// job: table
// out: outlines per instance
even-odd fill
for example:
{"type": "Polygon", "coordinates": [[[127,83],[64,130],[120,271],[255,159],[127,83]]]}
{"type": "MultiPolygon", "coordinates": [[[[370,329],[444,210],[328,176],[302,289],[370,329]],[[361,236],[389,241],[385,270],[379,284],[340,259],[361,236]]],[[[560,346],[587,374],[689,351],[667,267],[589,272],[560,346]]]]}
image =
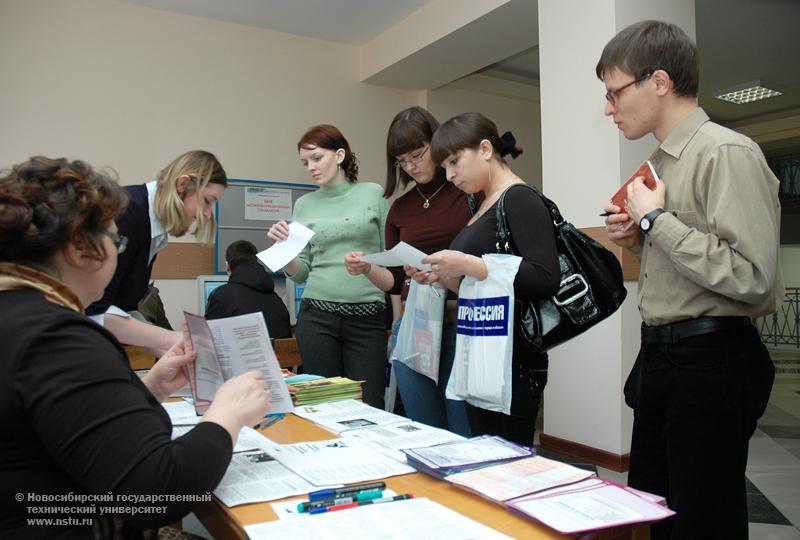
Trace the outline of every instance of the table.
{"type": "MultiPolygon", "coordinates": [[[[386,486],[398,493],[411,493],[416,497],[425,497],[438,502],[472,519],[514,538],[539,539],[559,539],[565,537],[550,529],[517,516],[503,507],[445,482],[421,473],[385,478],[386,486]]],[[[215,498],[195,508],[194,513],[216,540],[247,539],[242,526],[278,519],[268,502],[245,505],[229,508],[215,498]]],[[[261,431],[267,437],[281,444],[326,440],[337,436],[307,420],[288,413],[285,419],[261,431]]],[[[593,538],[608,540],[624,539],[646,540],[650,538],[648,523],[608,530],[593,538]]],[[[286,499],[300,498],[295,496],[286,499]]]]}

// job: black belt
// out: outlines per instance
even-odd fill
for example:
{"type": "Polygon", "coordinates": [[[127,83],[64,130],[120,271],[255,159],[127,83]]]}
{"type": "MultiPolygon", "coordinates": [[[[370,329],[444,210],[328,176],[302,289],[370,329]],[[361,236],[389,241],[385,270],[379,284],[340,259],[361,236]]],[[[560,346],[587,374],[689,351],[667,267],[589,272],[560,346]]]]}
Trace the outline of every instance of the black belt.
{"type": "Polygon", "coordinates": [[[641,338],[643,343],[652,344],[667,344],[676,343],[683,339],[728,329],[745,327],[752,324],[748,317],[702,317],[659,326],[648,326],[642,323],[641,338]]]}

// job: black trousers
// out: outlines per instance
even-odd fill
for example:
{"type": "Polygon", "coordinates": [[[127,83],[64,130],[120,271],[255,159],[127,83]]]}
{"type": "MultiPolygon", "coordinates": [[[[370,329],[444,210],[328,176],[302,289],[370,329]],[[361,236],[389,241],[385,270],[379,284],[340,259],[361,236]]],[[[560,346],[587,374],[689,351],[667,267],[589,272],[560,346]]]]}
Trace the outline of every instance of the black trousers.
{"type": "Polygon", "coordinates": [[[674,344],[643,344],[625,386],[626,403],[635,410],[628,482],[630,486],[664,496],[677,515],[653,526],[652,539],[739,539],[748,537],[745,477],[749,441],[767,404],[774,379],[774,366],[754,326],[748,326],[686,338],[674,344]]]}
{"type": "Polygon", "coordinates": [[[473,437],[484,434],[497,435],[526,446],[533,446],[535,424],[547,379],[548,357],[546,353],[532,353],[515,339],[512,372],[512,398],[510,415],[487,410],[467,404],[467,412],[473,437]]]}
{"type": "Polygon", "coordinates": [[[387,346],[388,340],[384,311],[375,316],[347,317],[313,308],[306,302],[301,302],[301,307],[295,332],[299,351],[302,359],[304,372],[328,377],[343,376],[355,380],[363,380],[364,402],[380,409],[384,409],[384,399],[387,362],[387,346]]]}

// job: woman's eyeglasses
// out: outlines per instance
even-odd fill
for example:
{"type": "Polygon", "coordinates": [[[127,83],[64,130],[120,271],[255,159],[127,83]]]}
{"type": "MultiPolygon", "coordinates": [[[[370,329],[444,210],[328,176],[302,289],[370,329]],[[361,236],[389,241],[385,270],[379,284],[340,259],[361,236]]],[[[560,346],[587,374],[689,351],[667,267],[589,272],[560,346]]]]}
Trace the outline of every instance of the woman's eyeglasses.
{"type": "Polygon", "coordinates": [[[425,149],[418,154],[410,156],[408,159],[394,161],[394,166],[397,168],[404,168],[409,165],[413,163],[418,163],[422,161],[425,154],[429,149],[431,147],[428,145],[425,149]]]}
{"type": "Polygon", "coordinates": [[[127,246],[128,242],[128,238],[113,231],[107,230],[101,231],[105,236],[109,237],[112,242],[116,248],[118,254],[122,254],[125,250],[127,246]]]}

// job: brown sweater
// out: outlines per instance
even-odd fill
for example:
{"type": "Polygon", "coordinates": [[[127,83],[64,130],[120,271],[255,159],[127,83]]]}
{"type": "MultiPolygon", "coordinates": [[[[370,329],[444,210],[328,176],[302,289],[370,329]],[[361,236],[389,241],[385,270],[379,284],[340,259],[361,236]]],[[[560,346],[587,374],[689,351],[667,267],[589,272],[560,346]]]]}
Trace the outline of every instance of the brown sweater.
{"type": "MultiPolygon", "coordinates": [[[[454,237],[464,227],[471,217],[466,194],[448,182],[435,180],[429,184],[419,186],[419,190],[429,199],[429,209],[423,207],[425,200],[414,187],[394,201],[388,213],[385,231],[386,249],[390,249],[402,240],[428,254],[447,249],[454,237]],[[443,188],[432,197],[439,187],[443,188]]],[[[389,268],[394,277],[394,287],[388,292],[392,294],[401,294],[404,301],[408,292],[408,284],[402,267],[389,268]]]]}

